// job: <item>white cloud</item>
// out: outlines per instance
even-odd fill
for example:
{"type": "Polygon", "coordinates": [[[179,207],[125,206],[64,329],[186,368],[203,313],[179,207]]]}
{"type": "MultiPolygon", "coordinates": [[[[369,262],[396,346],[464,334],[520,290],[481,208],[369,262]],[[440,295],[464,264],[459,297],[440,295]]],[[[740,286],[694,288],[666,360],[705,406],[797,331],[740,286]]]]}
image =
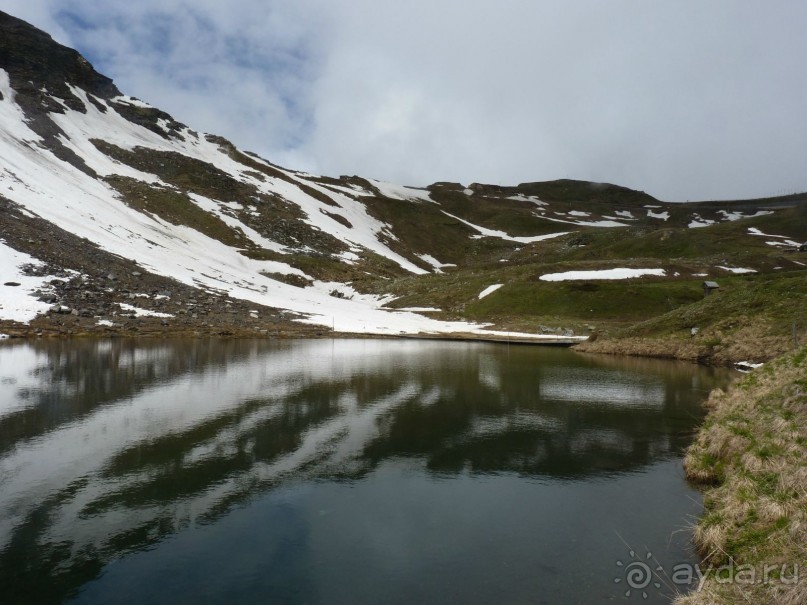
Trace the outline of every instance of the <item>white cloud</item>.
{"type": "Polygon", "coordinates": [[[298,0],[294,2],[179,0],[101,3],[95,0],[30,4],[12,0],[7,10],[56,32],[58,39],[78,47],[125,90],[168,110],[193,127],[221,134],[276,161],[331,174],[358,174],[417,185],[439,180],[511,183],[568,177],[612,182],[642,189],[665,199],[747,197],[807,188],[807,122],[802,118],[807,99],[807,73],[800,64],[807,53],[807,6],[800,3],[702,2],[649,3],[632,0],[557,2],[518,0],[468,3],[457,0],[298,0]]]}

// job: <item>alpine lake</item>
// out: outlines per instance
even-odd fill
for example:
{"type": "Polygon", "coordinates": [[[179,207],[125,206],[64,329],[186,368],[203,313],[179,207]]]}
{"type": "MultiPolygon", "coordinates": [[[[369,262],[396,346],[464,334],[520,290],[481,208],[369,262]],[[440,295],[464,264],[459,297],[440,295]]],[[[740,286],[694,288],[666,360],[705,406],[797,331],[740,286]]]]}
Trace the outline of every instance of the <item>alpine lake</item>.
{"type": "Polygon", "coordinates": [[[676,593],[693,589],[673,574],[696,564],[689,529],[702,510],[700,494],[685,482],[681,459],[705,413],[702,405],[710,390],[730,383],[731,371],[667,361],[584,355],[562,347],[417,340],[120,340],[6,341],[0,344],[0,602],[6,604],[230,604],[599,603],[618,602],[669,603],[676,593]]]}

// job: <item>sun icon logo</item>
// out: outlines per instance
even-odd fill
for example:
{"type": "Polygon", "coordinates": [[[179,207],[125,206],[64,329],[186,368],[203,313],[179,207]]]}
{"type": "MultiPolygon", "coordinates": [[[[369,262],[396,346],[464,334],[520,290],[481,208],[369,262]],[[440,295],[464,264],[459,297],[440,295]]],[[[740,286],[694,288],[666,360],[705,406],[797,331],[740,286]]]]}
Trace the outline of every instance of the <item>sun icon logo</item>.
{"type": "Polygon", "coordinates": [[[661,583],[654,580],[654,576],[658,577],[657,572],[664,572],[663,567],[654,560],[651,552],[647,552],[643,560],[637,556],[634,550],[629,551],[631,560],[624,563],[619,559],[616,563],[618,567],[623,568],[622,577],[616,577],[613,583],[618,583],[625,582],[627,589],[624,593],[626,597],[630,597],[634,593],[641,594],[643,599],[648,599],[648,594],[647,590],[651,585],[657,589],[661,589],[661,583]],[[650,567],[652,563],[656,563],[655,569],[650,567]]]}

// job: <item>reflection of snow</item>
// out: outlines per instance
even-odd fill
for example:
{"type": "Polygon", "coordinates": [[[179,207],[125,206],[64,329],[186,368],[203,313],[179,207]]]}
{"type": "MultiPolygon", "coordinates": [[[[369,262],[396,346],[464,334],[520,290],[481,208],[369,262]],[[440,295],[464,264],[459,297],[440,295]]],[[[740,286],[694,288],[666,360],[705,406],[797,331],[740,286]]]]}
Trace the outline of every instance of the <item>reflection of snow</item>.
{"type": "MultiPolygon", "coordinates": [[[[211,359],[209,364],[185,366],[173,374],[163,372],[188,351],[170,344],[126,348],[111,342],[95,342],[83,349],[110,380],[140,376],[139,389],[121,391],[121,397],[100,401],[29,439],[20,439],[0,457],[0,549],[8,545],[26,518],[46,498],[58,495],[39,537],[46,544],[71,544],[76,552],[106,548],[112,538],[152,524],[157,519],[168,519],[178,527],[193,523],[253,493],[292,479],[364,472],[368,469],[367,448],[388,437],[398,409],[425,409],[473,392],[487,407],[468,409],[467,424],[457,425],[452,444],[495,439],[518,431],[569,442],[569,451],[583,455],[594,447],[621,455],[633,441],[628,435],[619,440],[620,426],[565,426],[566,405],[661,408],[665,397],[663,381],[652,376],[558,365],[542,366],[538,382],[530,366],[528,389],[508,379],[514,366],[494,348],[467,343],[325,340],[239,346],[239,355],[211,359]],[[201,470],[206,466],[216,468],[208,482],[186,492],[180,487],[177,499],[139,499],[151,485],[201,470]],[[290,429],[281,447],[268,453],[264,442],[282,426],[290,429]],[[136,451],[148,462],[121,468],[121,459],[136,451]],[[549,402],[547,409],[531,406],[534,395],[549,402]],[[167,457],[160,450],[168,440],[172,444],[167,457]],[[456,392],[461,375],[463,393],[456,392]],[[446,369],[447,382],[438,379],[446,369]]],[[[23,344],[0,346],[0,418],[66,396],[81,398],[73,371],[59,380],[43,369],[54,365],[53,349],[23,344]],[[42,394],[30,400],[25,394],[33,392],[42,394]]],[[[541,459],[550,451],[536,441],[531,460],[541,459]]]]}
{"type": "Polygon", "coordinates": [[[602,403],[619,406],[661,407],[664,403],[665,397],[664,385],[659,382],[650,382],[610,381],[606,378],[580,374],[577,383],[566,380],[555,381],[551,379],[542,381],[540,385],[540,395],[544,398],[564,401],[602,403]]]}
{"type": "Polygon", "coordinates": [[[563,423],[559,419],[527,411],[520,411],[514,414],[506,416],[477,417],[466,434],[471,437],[488,437],[498,435],[508,431],[530,431],[553,432],[563,429],[563,423]]]}

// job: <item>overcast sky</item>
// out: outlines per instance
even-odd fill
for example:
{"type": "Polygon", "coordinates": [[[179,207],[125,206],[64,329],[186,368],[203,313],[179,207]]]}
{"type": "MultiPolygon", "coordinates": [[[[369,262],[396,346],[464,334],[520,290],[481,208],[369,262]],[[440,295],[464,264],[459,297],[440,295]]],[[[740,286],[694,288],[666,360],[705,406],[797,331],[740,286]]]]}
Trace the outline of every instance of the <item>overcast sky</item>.
{"type": "Polygon", "coordinates": [[[4,0],[2,8],[48,31],[59,41],[79,50],[126,93],[151,102],[196,129],[219,134],[282,165],[330,175],[357,174],[416,186],[442,180],[507,184],[565,177],[622,184],[670,201],[751,197],[807,190],[807,3],[802,1],[640,0],[407,0],[4,0]]]}

